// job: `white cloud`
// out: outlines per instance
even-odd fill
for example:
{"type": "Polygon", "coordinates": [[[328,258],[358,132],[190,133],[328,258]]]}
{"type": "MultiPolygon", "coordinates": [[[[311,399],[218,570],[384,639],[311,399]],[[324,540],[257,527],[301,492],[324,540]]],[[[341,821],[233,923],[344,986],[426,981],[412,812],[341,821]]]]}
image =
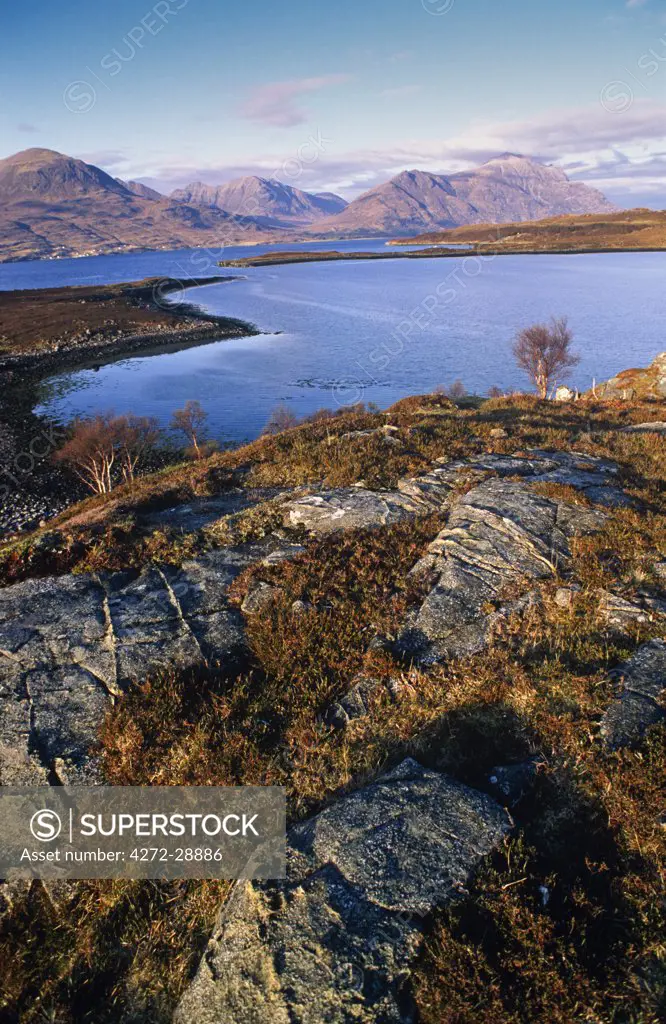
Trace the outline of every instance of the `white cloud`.
{"type": "Polygon", "coordinates": [[[296,101],[300,97],[327,87],[342,84],[350,80],[351,76],[344,74],[332,74],[323,76],[297,79],[288,81],[268,83],[255,88],[240,109],[240,114],[245,118],[272,126],[289,127],[297,125],[306,121],[306,113],[296,101]]]}
{"type": "MultiPolygon", "coordinates": [[[[138,164],[116,153],[96,154],[97,162],[125,178],[138,179],[166,191],[199,179],[215,184],[250,174],[275,177],[302,189],[339,191],[351,198],[406,169],[417,168],[445,174],[468,169],[504,152],[517,152],[560,165],[572,178],[606,189],[611,182],[614,195],[660,189],[666,195],[666,104],[640,99],[622,113],[608,113],[600,103],[581,108],[555,110],[534,119],[497,122],[473,122],[458,136],[445,139],[407,140],[387,149],[336,150],[332,142],[326,144],[314,162],[298,162],[296,148],[277,154],[261,154],[241,162],[187,163],[178,158],[156,160],[152,165],[138,164]]],[[[303,144],[309,135],[304,131],[303,144]]]]}

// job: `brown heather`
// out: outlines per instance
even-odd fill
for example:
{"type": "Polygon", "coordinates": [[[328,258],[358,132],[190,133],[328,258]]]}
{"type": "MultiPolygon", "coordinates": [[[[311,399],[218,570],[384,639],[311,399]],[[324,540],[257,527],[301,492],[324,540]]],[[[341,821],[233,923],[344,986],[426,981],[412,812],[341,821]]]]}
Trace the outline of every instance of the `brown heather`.
{"type": "MultiPolygon", "coordinates": [[[[141,683],[109,714],[99,740],[106,779],[113,784],[184,784],[273,783],[286,786],[292,821],[308,815],[347,789],[357,787],[406,755],[483,787],[493,766],[539,753],[545,762],[513,838],[489,860],[461,900],[430,923],[428,938],[412,983],[422,1024],[571,1024],[657,1024],[666,1010],[663,793],[666,780],[664,732],[656,727],[637,750],[605,753],[596,739],[597,723],[614,694],[607,672],[658,631],[650,625],[617,634],[599,619],[597,589],[612,584],[627,598],[652,577],[653,564],[666,556],[666,439],[617,432],[625,424],[664,417],[658,404],[586,403],[558,406],[519,395],[461,407],[437,395],[404,400],[384,414],[356,410],[135,481],[105,497],[88,499],[47,527],[60,541],[44,548],[43,531],[2,550],[4,580],[53,571],[138,565],[147,560],[177,561],[206,545],[229,542],[224,528],[187,537],[140,530],[140,511],[215,492],[240,479],[245,486],[348,485],[363,479],[372,487],[387,486],[443,456],[549,447],[613,457],[621,464],[625,489],[643,502],[646,511],[614,511],[602,532],[575,545],[573,580],[580,587],[566,610],[555,602],[558,579],[542,586],[542,600],[522,618],[507,622],[484,655],[421,672],[367,647],[375,633],[393,633],[417,595],[405,576],[443,524],[437,515],[379,530],[330,537],[309,545],[305,554],[279,570],[257,566],[236,581],[233,598],[240,603],[253,578],[278,583],[282,591],[267,612],[246,622],[254,659],[240,679],[212,671],[185,677],[167,673],[141,683]],[[371,713],[338,734],[321,724],[321,712],[360,669],[406,683],[396,703],[378,697],[371,713]],[[399,427],[403,448],[382,445],[377,435],[341,440],[341,435],[389,422],[399,427]],[[299,598],[311,609],[295,617],[290,607],[299,598]],[[510,436],[500,441],[489,436],[500,425],[510,436]]],[[[38,885],[15,909],[0,939],[4,1019],[25,1022],[166,1024],[178,995],[195,968],[228,883],[76,883],[67,907],[57,906],[38,885]]],[[[232,526],[246,539],[271,527],[271,507],[232,526]]],[[[568,488],[548,491],[571,499],[568,488]]]]}

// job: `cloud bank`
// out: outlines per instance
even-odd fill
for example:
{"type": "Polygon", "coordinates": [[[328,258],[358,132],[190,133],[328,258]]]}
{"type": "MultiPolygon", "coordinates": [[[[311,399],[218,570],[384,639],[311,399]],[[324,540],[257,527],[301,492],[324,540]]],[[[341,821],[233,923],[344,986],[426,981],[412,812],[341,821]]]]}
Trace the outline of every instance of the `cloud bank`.
{"type": "MultiPolygon", "coordinates": [[[[362,149],[344,152],[321,131],[316,159],[299,160],[298,154],[312,136],[309,130],[304,130],[302,143],[280,153],[259,154],[248,160],[189,164],[178,158],[156,160],[152,165],[140,164],[119,153],[83,154],[84,158],[96,162],[120,176],[141,180],[166,192],[198,179],[215,185],[248,174],[276,177],[294,186],[317,191],[332,190],[352,197],[406,169],[417,168],[445,174],[468,169],[509,150],[561,166],[572,178],[592,184],[631,205],[633,194],[663,196],[662,205],[666,206],[666,104],[640,98],[620,112],[605,109],[601,102],[580,108],[554,110],[536,119],[495,122],[473,121],[461,135],[444,139],[408,140],[386,149],[362,149]]],[[[252,99],[253,114],[280,125],[302,123],[294,100],[305,92],[346,80],[344,76],[328,76],[259,89],[252,99]]]]}

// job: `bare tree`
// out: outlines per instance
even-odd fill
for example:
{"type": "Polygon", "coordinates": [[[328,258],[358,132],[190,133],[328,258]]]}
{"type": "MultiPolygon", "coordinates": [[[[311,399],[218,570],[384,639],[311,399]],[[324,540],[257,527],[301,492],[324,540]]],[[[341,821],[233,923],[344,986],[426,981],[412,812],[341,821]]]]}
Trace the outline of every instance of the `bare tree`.
{"type": "Polygon", "coordinates": [[[272,411],[268,421],[263,431],[264,434],[277,434],[283,431],[297,426],[299,421],[290,408],[285,403],[279,403],[272,411]]]}
{"type": "Polygon", "coordinates": [[[454,402],[461,400],[467,396],[467,391],[461,379],[457,378],[448,386],[439,385],[435,390],[435,394],[440,394],[454,402]]]}
{"type": "Polygon", "coordinates": [[[157,419],[150,417],[139,417],[132,414],[118,418],[115,422],[118,450],[123,479],[127,482],[132,482],[135,477],[136,470],[146,456],[156,445],[160,433],[157,419]]]}
{"type": "Polygon", "coordinates": [[[171,426],[173,430],[183,433],[187,437],[195,457],[199,459],[203,458],[207,451],[202,447],[206,434],[206,423],[208,415],[197,400],[188,400],[183,408],[177,410],[172,414],[171,426]]]}
{"type": "Polygon", "coordinates": [[[159,435],[156,421],[147,417],[125,416],[116,417],[111,412],[88,419],[78,419],[74,423],[69,440],[54,456],[55,460],[66,464],[83,483],[94,493],[109,493],[119,478],[127,482],[133,481],[138,466],[148,451],[154,447],[159,435]]]}
{"type": "Polygon", "coordinates": [[[552,318],[549,324],[535,324],[517,333],[513,346],[513,352],[517,365],[529,375],[533,382],[541,399],[546,399],[552,385],[560,374],[579,363],[580,357],[571,350],[573,334],[568,325],[567,318],[552,318]]]}
{"type": "Polygon", "coordinates": [[[305,417],[304,422],[314,424],[332,419],[336,416],[332,409],[326,407],[322,407],[305,417]]]}

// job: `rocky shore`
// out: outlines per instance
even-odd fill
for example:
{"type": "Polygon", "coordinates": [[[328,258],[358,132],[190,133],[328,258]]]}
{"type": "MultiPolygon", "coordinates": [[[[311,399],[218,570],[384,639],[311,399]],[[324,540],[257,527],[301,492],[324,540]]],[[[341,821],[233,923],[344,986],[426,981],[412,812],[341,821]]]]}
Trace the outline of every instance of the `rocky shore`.
{"type": "Polygon", "coordinates": [[[106,363],[138,354],[155,354],[258,333],[253,325],[234,319],[207,315],[188,302],[169,303],[168,296],[190,287],[233,280],[220,276],[189,280],[155,279],[129,284],[87,288],[78,287],[0,294],[0,381],[3,385],[0,403],[0,533],[12,533],[36,527],[82,497],[82,489],[51,462],[52,453],[61,446],[64,436],[63,426],[33,413],[40,383],[51,375],[106,363]]]}

